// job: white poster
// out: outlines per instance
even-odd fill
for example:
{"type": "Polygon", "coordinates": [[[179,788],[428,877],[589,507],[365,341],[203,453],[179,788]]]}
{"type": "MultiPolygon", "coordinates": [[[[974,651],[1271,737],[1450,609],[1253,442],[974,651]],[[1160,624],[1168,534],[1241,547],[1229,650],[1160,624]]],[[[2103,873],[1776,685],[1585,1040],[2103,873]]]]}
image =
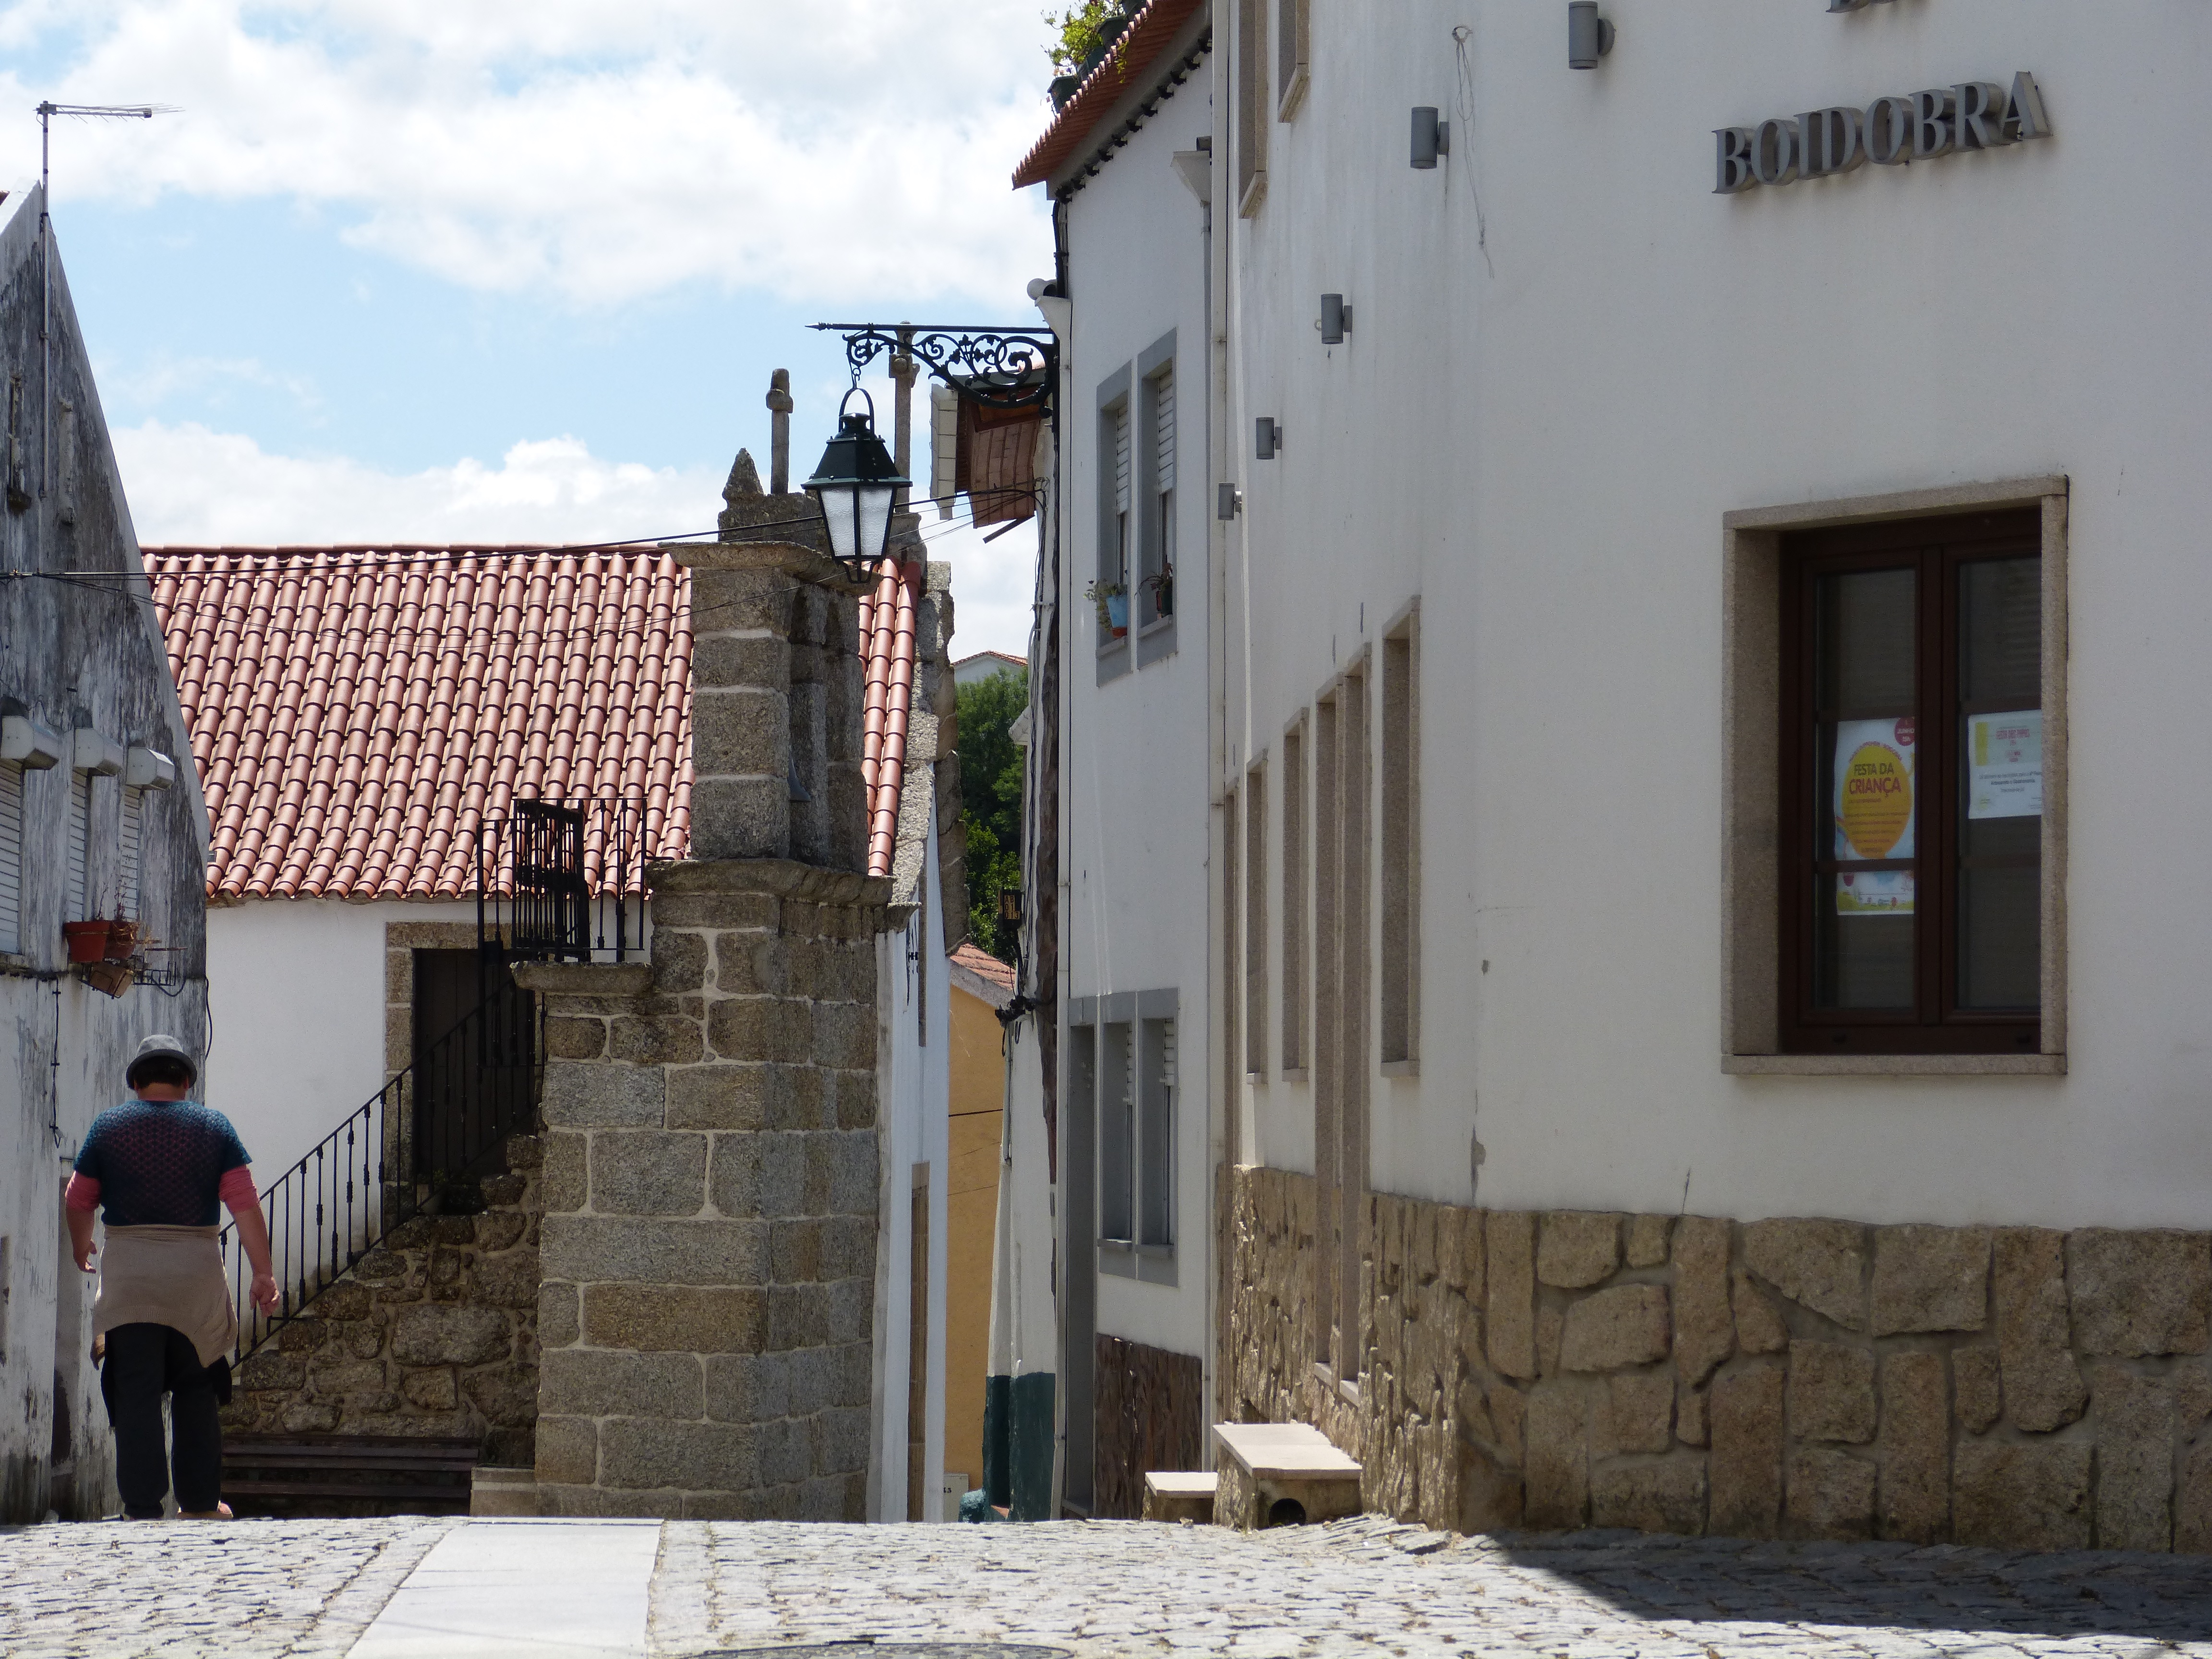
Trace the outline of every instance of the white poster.
{"type": "Polygon", "coordinates": [[[1837,727],[1833,763],[1834,787],[1835,858],[1847,860],[1907,859],[1914,856],[1914,788],[1917,751],[1915,720],[1908,718],[1839,722],[1837,727]]]}
{"type": "Polygon", "coordinates": [[[1969,819],[2040,816],[2042,810],[2041,714],[2039,709],[1967,717],[1966,743],[1969,767],[1969,819]]]}

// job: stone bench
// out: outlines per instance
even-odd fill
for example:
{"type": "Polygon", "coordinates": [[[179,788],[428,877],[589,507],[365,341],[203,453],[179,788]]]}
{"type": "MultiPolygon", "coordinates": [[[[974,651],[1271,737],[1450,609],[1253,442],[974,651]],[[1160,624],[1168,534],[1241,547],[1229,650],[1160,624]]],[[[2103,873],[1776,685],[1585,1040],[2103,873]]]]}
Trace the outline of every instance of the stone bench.
{"type": "Polygon", "coordinates": [[[1212,1472],[1153,1472],[1146,1473],[1143,1519],[1152,1522],[1210,1523],[1213,1517],[1218,1474],[1212,1472]]]}
{"type": "Polygon", "coordinates": [[[1215,1521],[1243,1530],[1327,1521],[1362,1513],[1361,1464],[1344,1453],[1317,1430],[1304,1424],[1217,1424],[1212,1431],[1220,1447],[1215,1521]]]}

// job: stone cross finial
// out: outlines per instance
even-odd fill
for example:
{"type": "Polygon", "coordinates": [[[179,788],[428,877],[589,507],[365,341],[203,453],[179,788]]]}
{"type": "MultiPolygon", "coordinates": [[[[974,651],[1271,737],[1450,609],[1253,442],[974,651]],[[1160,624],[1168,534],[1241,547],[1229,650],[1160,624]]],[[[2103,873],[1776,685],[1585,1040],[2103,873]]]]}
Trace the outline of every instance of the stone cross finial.
{"type": "Polygon", "coordinates": [[[794,405],[789,390],[789,370],[779,368],[772,372],[770,388],[764,401],[772,414],[771,463],[771,492],[780,495],[788,490],[790,415],[794,405]]]}

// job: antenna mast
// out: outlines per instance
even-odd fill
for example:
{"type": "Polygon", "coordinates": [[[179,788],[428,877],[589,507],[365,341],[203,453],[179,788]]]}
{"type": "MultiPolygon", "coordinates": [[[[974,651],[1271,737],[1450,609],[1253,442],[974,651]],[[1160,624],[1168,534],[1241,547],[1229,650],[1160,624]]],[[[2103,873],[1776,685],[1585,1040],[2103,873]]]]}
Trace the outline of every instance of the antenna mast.
{"type": "Polygon", "coordinates": [[[146,105],[123,106],[63,105],[46,100],[36,106],[41,129],[41,152],[40,240],[41,257],[42,434],[40,491],[42,497],[50,492],[52,480],[52,426],[53,397],[51,329],[52,270],[52,261],[50,185],[50,118],[58,114],[84,118],[150,119],[157,113],[175,112],[171,107],[146,105]]]}

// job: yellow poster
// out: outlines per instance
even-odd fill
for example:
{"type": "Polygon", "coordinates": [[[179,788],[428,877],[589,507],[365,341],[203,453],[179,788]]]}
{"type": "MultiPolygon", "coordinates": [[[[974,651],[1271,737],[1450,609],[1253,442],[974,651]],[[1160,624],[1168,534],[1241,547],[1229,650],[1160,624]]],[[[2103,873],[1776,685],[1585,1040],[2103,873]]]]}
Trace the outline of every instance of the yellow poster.
{"type": "Polygon", "coordinates": [[[1835,858],[1848,860],[1904,859],[1914,857],[1914,793],[1917,750],[1915,721],[1908,718],[1839,722],[1835,732],[1833,812],[1836,829],[1835,858]]]}

